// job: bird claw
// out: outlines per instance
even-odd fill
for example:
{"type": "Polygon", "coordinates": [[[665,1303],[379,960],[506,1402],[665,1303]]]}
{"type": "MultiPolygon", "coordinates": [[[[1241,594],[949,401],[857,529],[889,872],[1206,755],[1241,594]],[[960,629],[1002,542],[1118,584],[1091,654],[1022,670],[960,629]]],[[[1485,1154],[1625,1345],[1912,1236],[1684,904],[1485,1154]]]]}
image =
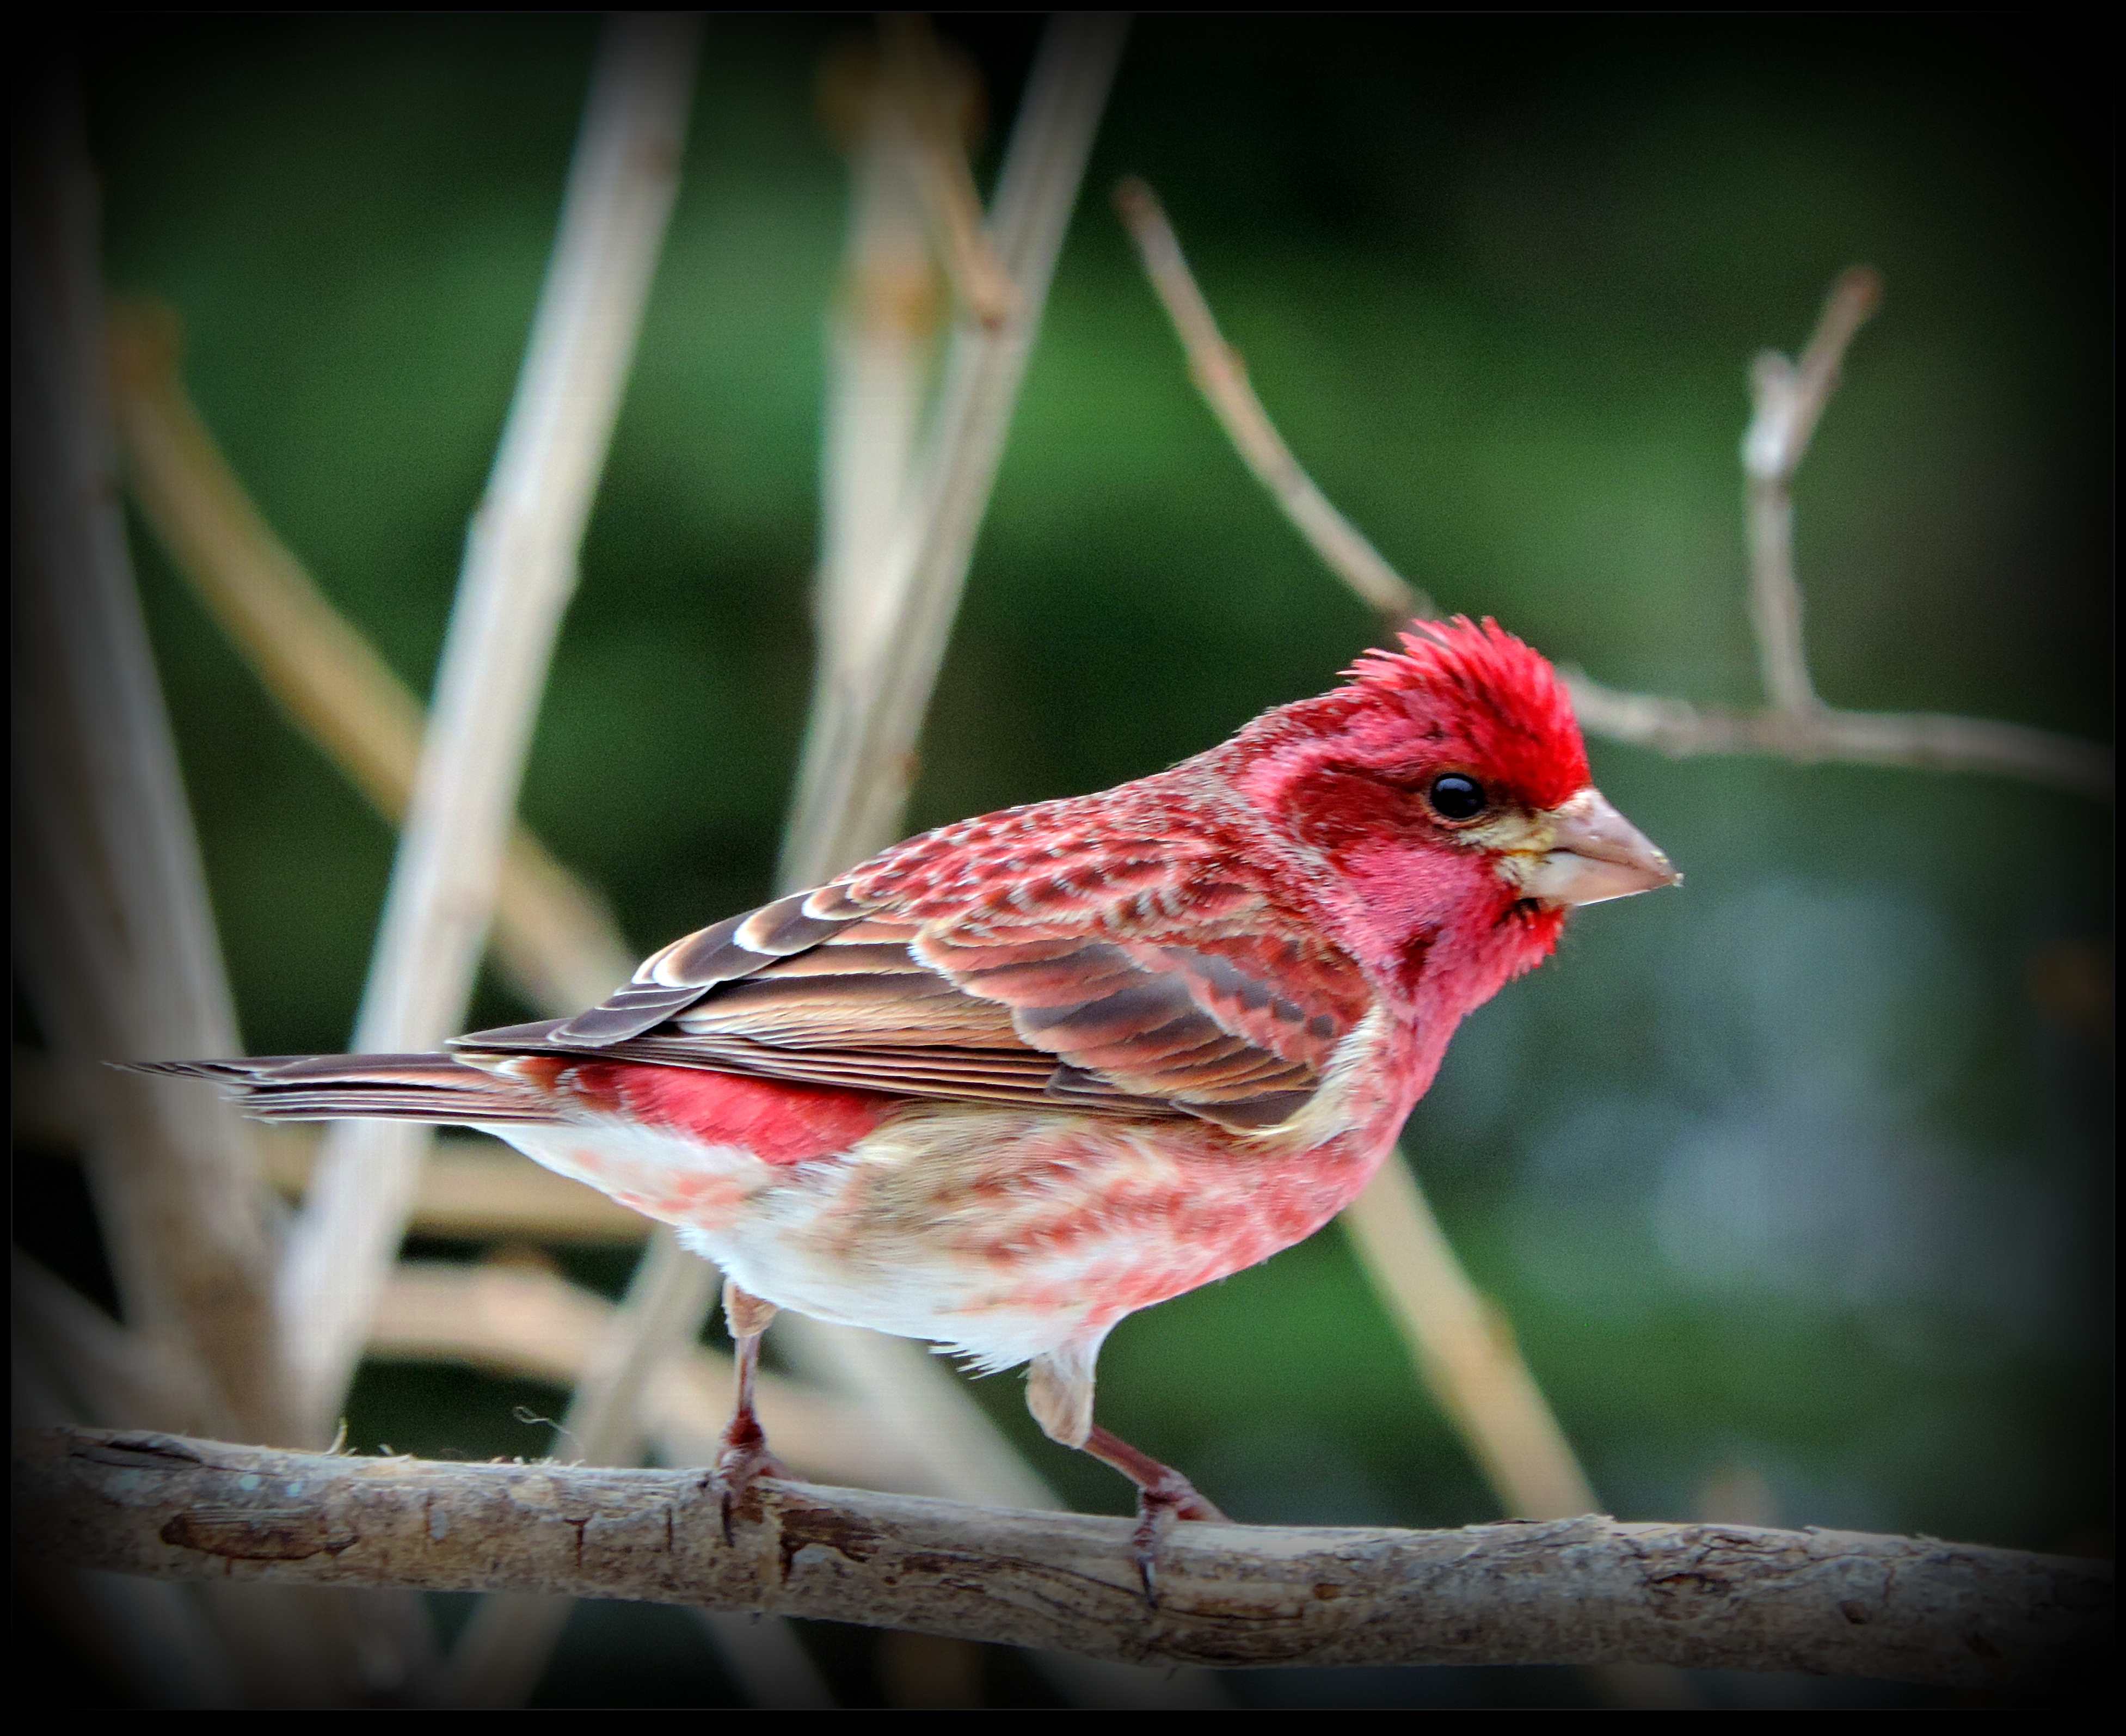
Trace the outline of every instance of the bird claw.
{"type": "Polygon", "coordinates": [[[1177,1521],[1186,1521],[1230,1522],[1221,1511],[1198,1492],[1187,1478],[1169,1469],[1157,1482],[1139,1488],[1137,1521],[1132,1534],[1132,1553],[1148,1608],[1155,1610],[1160,1606],[1155,1560],[1160,1544],[1177,1521]]]}
{"type": "Polygon", "coordinates": [[[787,1469],[767,1449],[764,1438],[756,1433],[750,1438],[727,1439],[724,1448],[704,1485],[716,1491],[719,1498],[723,1538],[728,1546],[735,1542],[734,1514],[755,1482],[761,1478],[788,1478],[787,1469]]]}

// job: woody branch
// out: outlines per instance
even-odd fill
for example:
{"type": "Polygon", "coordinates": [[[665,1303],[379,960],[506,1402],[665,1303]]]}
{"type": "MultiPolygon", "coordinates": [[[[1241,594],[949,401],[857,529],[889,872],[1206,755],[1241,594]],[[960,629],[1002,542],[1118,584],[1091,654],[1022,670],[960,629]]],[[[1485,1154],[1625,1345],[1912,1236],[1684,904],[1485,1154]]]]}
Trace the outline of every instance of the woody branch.
{"type": "Polygon", "coordinates": [[[347,1458],[107,1431],[41,1430],[17,1434],[12,1488],[20,1548],[132,1574],[461,1591],[500,1588],[756,1610],[1072,1651],[1106,1660],[1246,1666],[1576,1663],[1617,1658],[1694,1667],[1801,1670],[1990,1690],[2064,1691],[2108,1654],[2113,1576],[2109,1563],[1904,1538],[1714,1525],[1624,1524],[1600,1517],[1424,1531],[1182,1526],[1162,1546],[1158,1605],[1144,1602],[1122,1519],[1021,1511],[787,1483],[757,1486],[728,1544],[718,1499],[698,1473],[347,1458]]]}

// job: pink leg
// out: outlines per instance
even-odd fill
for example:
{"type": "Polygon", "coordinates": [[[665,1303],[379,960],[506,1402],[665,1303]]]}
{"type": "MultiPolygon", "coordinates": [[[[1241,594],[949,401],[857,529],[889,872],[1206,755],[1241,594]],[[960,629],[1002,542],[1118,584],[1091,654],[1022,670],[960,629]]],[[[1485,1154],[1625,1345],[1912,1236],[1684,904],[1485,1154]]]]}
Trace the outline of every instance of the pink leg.
{"type": "Polygon", "coordinates": [[[1200,1494],[1181,1473],[1141,1452],[1099,1425],[1092,1426],[1083,1450],[1127,1475],[1139,1488],[1138,1521],[1133,1537],[1133,1553],[1148,1603],[1156,1607],[1155,1556],[1159,1540],[1176,1521],[1184,1520],[1226,1522],[1226,1516],[1200,1494]]]}
{"type": "Polygon", "coordinates": [[[723,1447],[709,1480],[720,1495],[724,1535],[727,1544],[734,1540],[733,1511],[758,1477],[787,1478],[789,1473],[768,1450],[755,1409],[755,1384],[761,1336],[777,1310],[726,1282],[724,1298],[726,1318],[734,1335],[736,1390],[734,1415],[723,1436],[723,1447]]]}

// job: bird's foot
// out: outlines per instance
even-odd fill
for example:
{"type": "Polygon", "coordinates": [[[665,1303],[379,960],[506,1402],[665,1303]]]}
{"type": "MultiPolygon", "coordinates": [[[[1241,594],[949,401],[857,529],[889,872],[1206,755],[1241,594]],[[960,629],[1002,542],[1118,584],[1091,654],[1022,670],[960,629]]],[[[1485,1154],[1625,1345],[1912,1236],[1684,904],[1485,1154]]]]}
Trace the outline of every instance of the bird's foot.
{"type": "Polygon", "coordinates": [[[1158,1607],[1157,1554],[1161,1543],[1177,1521],[1183,1521],[1230,1522],[1221,1511],[1203,1497],[1183,1474],[1169,1468],[1161,1466],[1159,1475],[1139,1487],[1137,1523],[1132,1534],[1132,1554],[1148,1607],[1158,1607]]]}
{"type": "Polygon", "coordinates": [[[726,1545],[735,1542],[734,1515],[756,1480],[762,1478],[787,1478],[791,1473],[767,1447],[764,1436],[756,1424],[746,1429],[735,1423],[725,1434],[724,1447],[705,1484],[716,1491],[719,1498],[723,1535],[726,1545]]]}

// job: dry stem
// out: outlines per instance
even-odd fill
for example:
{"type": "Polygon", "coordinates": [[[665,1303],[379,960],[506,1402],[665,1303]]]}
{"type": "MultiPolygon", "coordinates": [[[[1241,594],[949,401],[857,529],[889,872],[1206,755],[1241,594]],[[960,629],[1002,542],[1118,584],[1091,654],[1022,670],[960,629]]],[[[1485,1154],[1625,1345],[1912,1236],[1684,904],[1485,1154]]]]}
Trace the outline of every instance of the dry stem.
{"type": "Polygon", "coordinates": [[[1183,254],[1179,243],[1155,194],[1142,180],[1129,176],[1116,186],[1114,201],[1137,247],[1143,266],[1181,341],[1193,379],[1245,463],[1322,561],[1392,628],[1439,613],[1430,598],[1398,574],[1363,534],[1333,505],[1296,460],[1251,386],[1243,357],[1225,340],[1183,254]]]}
{"type": "Polygon", "coordinates": [[[881,109],[898,111],[894,122],[908,133],[910,177],[934,238],[938,255],[962,305],[985,327],[999,330],[1020,307],[1020,291],[984,226],[980,205],[953,109],[951,70],[923,14],[884,14],[881,18],[883,71],[881,109]]]}
{"type": "Polygon", "coordinates": [[[1739,712],[1661,696],[1633,693],[1604,687],[1575,669],[1563,670],[1581,725],[1590,734],[1655,750],[1675,759],[1730,754],[1764,754],[1800,763],[1843,763],[1932,771],[1990,774],[2052,788],[2103,802],[2114,799],[2114,759],[2111,749],[2099,744],[2016,723],[1944,714],[1900,714],[1843,711],[1814,703],[1802,710],[1739,712]]]}
{"type": "MultiPolygon", "coordinates": [[[[1471,1285],[1408,1167],[1399,1157],[1387,1163],[1344,1218],[1361,1264],[1412,1350],[1421,1379],[1448,1412],[1509,1513],[1534,1518],[1560,1517],[1591,1511],[1597,1503],[1587,1481],[1500,1315],[1471,1285]]],[[[1155,194],[1134,177],[1117,186],[1115,200],[1188,358],[1192,375],[1245,461],[1329,567],[1373,608],[1398,624],[1434,610],[1430,600],[1402,579],[1325,497],[1297,464],[1247,381],[1244,363],[1222,338],[1155,194]]]]}
{"type": "Polygon", "coordinates": [[[1415,1357],[1424,1384],[1446,1409],[1509,1516],[1529,1519],[1565,1518],[1595,1511],[1599,1502],[1517,1346],[1505,1316],[1476,1290],[1453,1251],[1407,1162],[1398,1151],[1341,1217],[1368,1277],[1415,1357]]]}
{"type": "Polygon", "coordinates": [[[952,334],[930,433],[890,552],[876,574],[878,628],[868,657],[849,672],[853,689],[834,730],[815,727],[808,736],[797,808],[786,840],[780,876],[787,885],[813,884],[892,840],[912,779],[915,749],[1053,270],[1124,34],[1121,21],[1103,14],[1061,14],[1050,26],[1031,76],[994,198],[990,229],[1021,302],[999,329],[963,325],[952,334]]]}
{"type": "MultiPolygon", "coordinates": [[[[284,713],[394,827],[404,819],[427,720],[420,701],[390,669],[371,644],[340,614],[264,520],[187,395],[179,373],[180,337],[175,314],[163,304],[135,297],[114,305],[108,321],[116,415],[129,484],[144,515],[178,570],[284,713]]],[[[529,1003],[561,1015],[593,1003],[627,977],[634,962],[601,897],[560,863],[521,822],[511,833],[497,890],[492,945],[503,971],[529,1003]]]]}
{"type": "Polygon", "coordinates": [[[126,1320],[166,1357],[205,1415],[264,1439],[288,1439],[289,1419],[272,1328],[270,1204],[244,1126],[227,1105],[105,1068],[106,1060],[234,1052],[236,1023],[120,517],[100,329],[102,299],[95,187],[66,69],[45,65],[19,127],[13,177],[11,328],[15,575],[11,612],[12,888],[16,959],[84,1134],[83,1153],[126,1320]]]}
{"type": "Polygon", "coordinates": [[[999,1511],[913,1497],[785,1484],[756,1485],[726,1545],[717,1495],[697,1473],[339,1458],[141,1434],[50,1429],[17,1431],[12,1471],[17,1544],[26,1554],[154,1577],[555,1592],[758,1610],[1068,1650],[1118,1661],[1253,1666],[1626,1663],[1833,1673],[1997,1691],[2068,1692],[2109,1663],[2113,1575],[2109,1563],[1902,1538],[1717,1525],[1623,1524],[1598,1517],[1424,1532],[1179,1525],[1160,1544],[1159,1604],[1146,1606],[1122,1519],[999,1511]]]}
{"type": "MultiPolygon", "coordinates": [[[[368,1052],[428,1048],[449,1035],[461,1019],[493,911],[494,895],[551,645],[575,579],[575,561],[674,195],[698,40],[698,19],[665,15],[623,17],[608,24],[534,329],[485,499],[475,517],[437,679],[436,700],[353,1045],[368,1052]]],[[[334,1127],[282,1269],[281,1320],[309,1428],[328,1433],[417,1189],[426,1130],[405,1123],[346,1123],[334,1127]]]]}
{"type": "MultiPolygon", "coordinates": [[[[459,1364],[573,1388],[593,1369],[617,1308],[552,1272],[502,1262],[472,1265],[402,1261],[384,1294],[366,1350],[371,1358],[459,1364]]],[[[776,1452],[801,1474],[906,1492],[947,1493],[928,1461],[904,1455],[893,1438],[872,1426],[862,1407],[770,1371],[759,1375],[759,1411],[776,1452]]],[[[659,1460],[672,1467],[712,1464],[730,1409],[731,1363],[725,1354],[694,1343],[664,1360],[644,1385],[638,1417],[659,1460]]],[[[588,1455],[584,1443],[565,1435],[555,1440],[556,1453],[569,1459],[588,1455]]]]}
{"type": "Polygon", "coordinates": [[[1821,708],[1808,670],[1802,627],[1803,603],[1793,563],[1791,482],[1839,380],[1845,349],[1881,300],[1882,280],[1871,268],[1850,268],[1832,285],[1817,327],[1798,364],[1774,350],[1760,353],[1751,372],[1755,411],[1741,446],[1748,496],[1748,537],[1750,556],[1750,612],[1757,643],[1765,690],[1774,712],[1798,717],[1821,708]]]}

